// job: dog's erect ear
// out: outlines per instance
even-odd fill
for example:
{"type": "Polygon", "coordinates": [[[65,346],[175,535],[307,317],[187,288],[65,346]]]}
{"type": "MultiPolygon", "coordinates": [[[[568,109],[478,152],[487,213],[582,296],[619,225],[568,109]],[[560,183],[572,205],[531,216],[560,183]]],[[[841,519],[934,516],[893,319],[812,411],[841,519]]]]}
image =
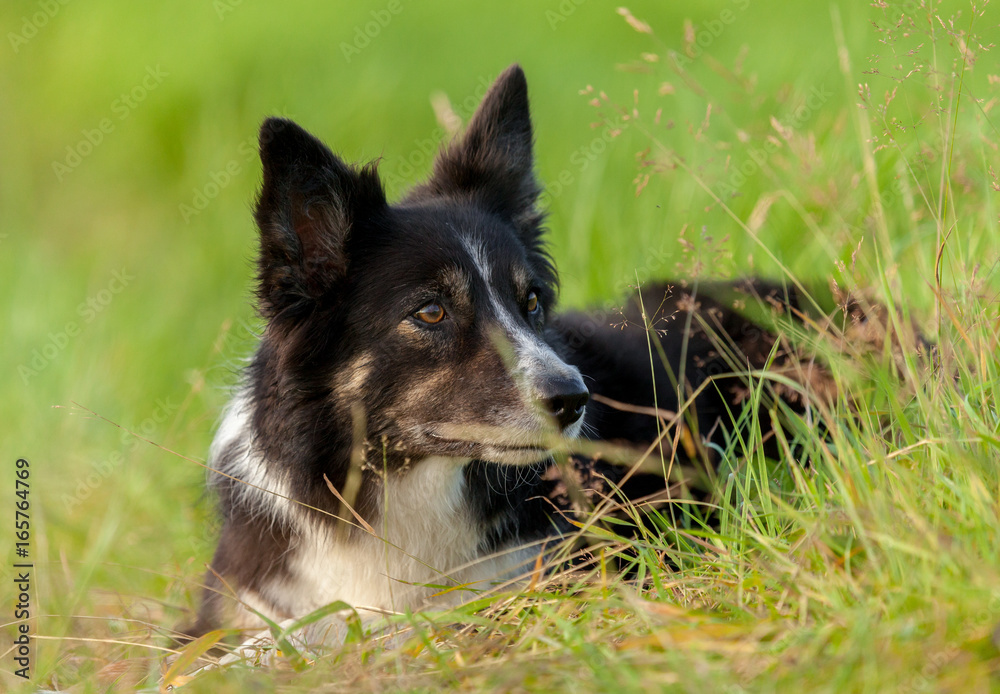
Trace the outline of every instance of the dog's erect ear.
{"type": "Polygon", "coordinates": [[[511,220],[525,231],[536,233],[542,217],[535,206],[540,190],[533,171],[532,135],[526,78],[522,70],[516,63],[502,73],[487,92],[464,135],[445,149],[436,160],[433,174],[429,181],[414,190],[409,199],[424,199],[431,196],[468,197],[490,210],[511,220]]]}
{"type": "Polygon", "coordinates": [[[357,220],[371,217],[387,205],[383,190],[373,165],[357,170],[345,164],[317,139],[290,120],[269,117],[260,129],[260,155],[263,167],[263,185],[256,205],[255,216],[260,232],[260,243],[258,296],[260,309],[265,317],[271,318],[292,307],[303,307],[326,296],[345,276],[348,262],[347,241],[357,220]]]}

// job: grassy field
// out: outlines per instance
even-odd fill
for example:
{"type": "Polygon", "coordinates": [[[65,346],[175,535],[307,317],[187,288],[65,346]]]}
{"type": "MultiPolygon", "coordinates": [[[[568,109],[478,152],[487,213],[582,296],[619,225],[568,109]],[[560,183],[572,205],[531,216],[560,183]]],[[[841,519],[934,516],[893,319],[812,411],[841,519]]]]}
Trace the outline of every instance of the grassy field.
{"type": "MultiPolygon", "coordinates": [[[[598,0],[522,1],[491,5],[392,2],[271,4],[228,0],[164,3],[6,1],[0,9],[0,303],[9,323],[0,347],[4,455],[3,518],[14,519],[16,459],[30,460],[32,685],[14,676],[15,582],[1,582],[0,689],[156,687],[168,631],[191,611],[218,526],[199,463],[257,325],[248,303],[255,238],[248,208],[259,179],[254,133],[266,114],[290,115],[352,161],[378,158],[392,196],[423,176],[445,131],[433,106],[467,120],[490,80],[515,60],[527,71],[536,128],[538,173],[549,186],[551,248],[561,271],[564,306],[619,305],[636,282],[653,277],[729,277],[750,274],[863,291],[894,309],[888,336],[868,345],[812,334],[801,337],[828,356],[843,396],[832,406],[817,406],[812,422],[787,420],[778,438],[797,455],[768,461],[753,436],[718,452],[726,469],[713,528],[700,527],[675,508],[672,519],[625,543],[597,525],[587,530],[606,558],[590,575],[565,575],[452,612],[407,617],[414,634],[404,645],[359,639],[295,672],[289,665],[211,673],[186,685],[191,691],[544,691],[839,692],[1000,691],[1000,278],[998,8],[978,3],[784,3],[771,0],[719,0],[685,8],[651,0],[630,4],[628,17],[598,0]],[[939,345],[935,365],[912,356],[910,320],[939,345]],[[641,580],[618,578],[611,559],[627,548],[641,580]]],[[[6,526],[4,578],[13,573],[15,529],[6,526]]]]}

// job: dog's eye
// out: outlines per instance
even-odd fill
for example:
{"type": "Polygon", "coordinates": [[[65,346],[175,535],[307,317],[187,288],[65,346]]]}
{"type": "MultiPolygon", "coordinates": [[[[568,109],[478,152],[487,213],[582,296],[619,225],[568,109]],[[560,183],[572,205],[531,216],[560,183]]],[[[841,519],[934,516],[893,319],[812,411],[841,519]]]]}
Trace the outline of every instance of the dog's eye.
{"type": "Polygon", "coordinates": [[[438,302],[429,302],[413,315],[421,321],[430,324],[434,324],[438,323],[444,319],[446,314],[444,309],[438,302]]]}
{"type": "Polygon", "coordinates": [[[526,305],[526,309],[529,314],[535,314],[539,309],[539,302],[537,294],[533,291],[528,294],[526,305]]]}

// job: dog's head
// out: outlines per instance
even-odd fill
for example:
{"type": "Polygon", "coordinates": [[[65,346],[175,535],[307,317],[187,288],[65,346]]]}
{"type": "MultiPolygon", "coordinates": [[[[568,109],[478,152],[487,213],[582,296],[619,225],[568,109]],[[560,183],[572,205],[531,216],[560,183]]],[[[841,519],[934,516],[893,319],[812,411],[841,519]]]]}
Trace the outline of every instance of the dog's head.
{"type": "Polygon", "coordinates": [[[578,370],[561,360],[545,340],[545,325],[556,301],[557,277],[543,246],[539,188],[533,174],[532,135],[525,78],[520,68],[513,65],[492,85],[464,135],[439,154],[431,178],[397,204],[388,204],[374,165],[358,169],[345,164],[319,141],[289,120],[268,119],[259,136],[264,181],[255,213],[261,236],[258,295],[260,311],[268,322],[260,352],[268,367],[258,372],[258,398],[267,397],[294,420],[294,403],[313,408],[311,427],[323,427],[315,412],[325,412],[342,427],[349,413],[363,413],[367,440],[391,461],[442,455],[512,464],[531,463],[547,457],[553,434],[577,435],[588,395],[578,370]]]}

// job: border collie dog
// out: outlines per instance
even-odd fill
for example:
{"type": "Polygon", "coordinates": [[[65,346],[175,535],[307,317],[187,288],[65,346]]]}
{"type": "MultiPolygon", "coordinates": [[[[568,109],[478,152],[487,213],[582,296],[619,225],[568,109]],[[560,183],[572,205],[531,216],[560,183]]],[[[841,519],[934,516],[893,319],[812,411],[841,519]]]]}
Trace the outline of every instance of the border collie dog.
{"type": "MultiPolygon", "coordinates": [[[[625,328],[581,314],[555,315],[558,276],[544,246],[539,184],[533,173],[532,132],[524,73],[513,65],[496,80],[463,135],[440,152],[430,178],[396,203],[388,203],[374,165],[352,167],[288,119],[268,119],[259,131],[264,180],[254,212],[260,236],[256,300],[266,327],[210,449],[211,482],[221,502],[224,524],[192,636],[217,627],[260,627],[255,611],[274,619],[298,618],[335,601],[380,611],[400,611],[458,601],[532,566],[542,540],[565,529],[551,499],[554,442],[580,437],[645,445],[657,439],[658,421],[641,409],[677,409],[677,392],[698,394],[691,409],[698,437],[711,438],[732,425],[747,383],[730,375],[732,362],[751,368],[765,367],[776,337],[734,312],[724,301],[669,292],[665,284],[643,289],[645,314],[627,308],[625,328]],[[651,361],[648,324],[674,317],[657,335],[663,351],[651,361]],[[730,354],[721,354],[709,333],[723,334],[730,354]],[[614,399],[643,407],[623,410],[608,406],[614,399]]],[[[782,290],[779,303],[794,303],[782,290]]]]}

